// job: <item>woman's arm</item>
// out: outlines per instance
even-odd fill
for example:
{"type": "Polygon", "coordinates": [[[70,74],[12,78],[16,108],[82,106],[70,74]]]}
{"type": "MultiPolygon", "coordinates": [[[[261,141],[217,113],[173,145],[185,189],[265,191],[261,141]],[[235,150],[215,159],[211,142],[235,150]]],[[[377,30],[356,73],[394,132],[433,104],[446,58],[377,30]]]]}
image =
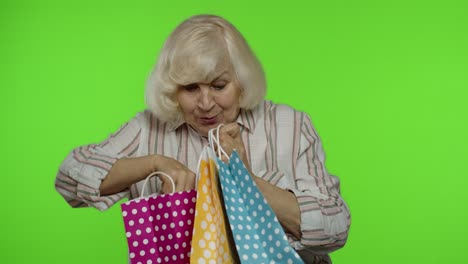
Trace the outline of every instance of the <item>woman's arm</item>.
{"type": "MultiPolygon", "coordinates": [[[[100,185],[100,191],[102,195],[115,194],[127,188],[131,185],[144,179],[152,173],[158,171],[163,172],[171,176],[174,181],[176,189],[175,190],[176,192],[194,189],[195,183],[195,173],[191,171],[185,166],[176,160],[171,158],[159,155],[151,155],[140,157],[119,159],[113,166],[100,185]]],[[[169,193],[173,191],[171,186],[165,177],[161,177],[162,184],[161,193],[169,193]]]]}
{"type": "MultiPolygon", "coordinates": [[[[73,150],[61,165],[55,181],[56,189],[72,207],[92,206],[101,210],[105,210],[124,197],[128,195],[128,190],[131,185],[144,179],[153,172],[158,171],[164,172],[172,177],[175,183],[176,191],[181,191],[193,189],[195,184],[195,174],[179,162],[171,158],[159,155],[152,155],[135,157],[139,147],[141,130],[146,126],[148,116],[142,113],[124,125],[115,133],[103,142],[97,145],[91,145],[79,147],[73,150]]],[[[161,177],[162,184],[161,193],[173,192],[172,187],[167,178],[161,177]]]]}
{"type": "Polygon", "coordinates": [[[298,239],[302,238],[301,237],[301,214],[299,206],[295,195],[291,192],[284,189],[278,187],[266,181],[259,177],[253,176],[253,180],[254,179],[259,189],[264,196],[268,203],[272,208],[278,218],[278,220],[281,224],[287,233],[290,233],[298,239]]]}
{"type": "Polygon", "coordinates": [[[244,145],[240,136],[240,129],[238,125],[234,123],[220,127],[220,138],[221,146],[228,155],[235,149],[239,154],[251,176],[252,176],[261,192],[264,196],[269,204],[272,208],[286,232],[290,233],[298,239],[301,239],[301,218],[299,205],[295,195],[290,191],[280,188],[261,178],[254,175],[248,162],[244,145]]]}
{"type": "Polygon", "coordinates": [[[141,113],[124,125],[115,133],[109,136],[106,140],[99,144],[93,144],[75,148],[66,158],[60,166],[55,182],[56,189],[72,207],[92,206],[100,210],[105,210],[121,199],[128,195],[128,190],[119,187],[117,191],[106,191],[104,196],[100,193],[100,187],[101,183],[107,176],[119,159],[126,157],[131,157],[136,153],[139,146],[141,127],[141,123],[145,115],[141,113]]]}
{"type": "Polygon", "coordinates": [[[230,124],[222,127],[220,131],[221,146],[229,155],[233,149],[237,150],[244,163],[253,176],[259,188],[274,211],[286,232],[291,234],[296,238],[293,246],[298,250],[307,248],[318,254],[326,254],[341,247],[345,244],[350,224],[350,216],[348,208],[340,194],[338,178],[329,174],[325,168],[325,157],[320,140],[307,115],[302,113],[289,110],[276,112],[277,116],[281,113],[282,120],[286,120],[284,126],[277,126],[278,129],[284,128],[289,130],[281,132],[282,135],[290,135],[294,140],[293,146],[287,146],[298,151],[292,151],[292,159],[281,161],[293,164],[293,173],[278,173],[288,178],[288,186],[279,187],[261,178],[253,175],[246,157],[243,143],[238,134],[239,127],[235,124],[230,124]],[[291,134],[294,127],[295,135],[291,134]],[[293,119],[295,124],[290,124],[293,119]]]}
{"type": "Polygon", "coordinates": [[[123,191],[128,188],[133,184],[144,179],[153,172],[155,171],[154,156],[149,155],[149,156],[138,157],[134,158],[124,158],[117,160],[111,168],[109,172],[105,177],[99,187],[100,195],[112,195],[117,193],[123,191]]]}
{"type": "Polygon", "coordinates": [[[350,214],[347,206],[340,194],[339,179],[335,176],[328,173],[325,166],[325,156],[321,141],[307,114],[296,112],[297,120],[302,120],[296,134],[295,138],[299,138],[297,148],[299,151],[297,157],[295,158],[294,175],[288,176],[293,178],[295,185],[289,188],[295,195],[298,203],[301,217],[301,235],[300,239],[296,245],[296,249],[300,249],[307,248],[317,254],[326,254],[343,246],[346,242],[350,225],[350,214]]]}

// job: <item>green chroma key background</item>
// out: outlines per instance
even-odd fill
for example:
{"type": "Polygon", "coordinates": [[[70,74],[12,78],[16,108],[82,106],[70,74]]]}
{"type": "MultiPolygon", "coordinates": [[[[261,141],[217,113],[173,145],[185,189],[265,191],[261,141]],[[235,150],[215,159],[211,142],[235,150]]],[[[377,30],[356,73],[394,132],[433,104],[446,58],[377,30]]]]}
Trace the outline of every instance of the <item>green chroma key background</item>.
{"type": "Polygon", "coordinates": [[[347,246],[331,255],[335,263],[464,263],[468,247],[468,229],[466,223],[468,163],[467,145],[468,35],[468,2],[464,1],[238,1],[209,0],[205,1],[38,1],[2,0],[0,4],[0,41],[1,155],[2,189],[0,257],[3,263],[127,263],[126,241],[119,205],[103,213],[90,209],[71,209],[55,191],[53,185],[58,166],[73,147],[101,141],[144,108],[143,92],[145,81],[164,41],[173,28],[185,18],[198,13],[213,13],[226,17],[244,34],[264,66],[268,83],[267,98],[279,103],[285,103],[309,113],[324,143],[329,171],[340,176],[343,196],[351,208],[352,225],[347,246]]]}

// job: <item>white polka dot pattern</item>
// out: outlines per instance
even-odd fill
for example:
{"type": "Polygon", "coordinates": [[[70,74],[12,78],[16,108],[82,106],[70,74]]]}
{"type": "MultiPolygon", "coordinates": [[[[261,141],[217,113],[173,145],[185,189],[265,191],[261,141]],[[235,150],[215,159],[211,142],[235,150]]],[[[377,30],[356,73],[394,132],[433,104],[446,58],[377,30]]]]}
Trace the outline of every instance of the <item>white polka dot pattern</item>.
{"type": "Polygon", "coordinates": [[[275,214],[261,193],[235,150],[232,154],[228,166],[217,158],[217,163],[226,211],[234,239],[241,263],[293,263],[298,264],[303,262],[295,250],[291,247],[285,234],[275,214]]]}
{"type": "Polygon", "coordinates": [[[186,264],[190,262],[190,258],[191,242],[195,207],[196,205],[196,190],[174,193],[135,199],[121,204],[122,213],[124,221],[129,252],[130,260],[131,264],[168,263],[186,264]]]}
{"type": "Polygon", "coordinates": [[[221,203],[222,199],[218,190],[219,182],[218,184],[216,166],[213,160],[208,157],[207,148],[202,154],[204,158],[200,160],[199,169],[199,179],[197,189],[197,200],[192,242],[191,261],[192,264],[200,264],[204,263],[209,264],[214,263],[218,264],[233,263],[232,252],[229,246],[227,237],[226,224],[224,218],[223,208],[221,203]]]}

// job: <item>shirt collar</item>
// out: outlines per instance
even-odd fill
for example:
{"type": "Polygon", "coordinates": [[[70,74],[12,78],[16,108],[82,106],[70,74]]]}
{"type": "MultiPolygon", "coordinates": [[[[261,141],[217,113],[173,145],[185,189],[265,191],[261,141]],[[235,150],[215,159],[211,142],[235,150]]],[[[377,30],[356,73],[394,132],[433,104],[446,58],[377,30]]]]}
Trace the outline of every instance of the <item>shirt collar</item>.
{"type": "Polygon", "coordinates": [[[180,119],[174,122],[172,122],[170,127],[169,128],[170,131],[174,131],[178,129],[184,125],[185,125],[185,121],[181,118],[180,119]]]}
{"type": "Polygon", "coordinates": [[[255,129],[255,118],[253,112],[252,114],[252,110],[241,109],[237,119],[237,123],[241,125],[241,127],[244,127],[251,135],[255,129]]]}

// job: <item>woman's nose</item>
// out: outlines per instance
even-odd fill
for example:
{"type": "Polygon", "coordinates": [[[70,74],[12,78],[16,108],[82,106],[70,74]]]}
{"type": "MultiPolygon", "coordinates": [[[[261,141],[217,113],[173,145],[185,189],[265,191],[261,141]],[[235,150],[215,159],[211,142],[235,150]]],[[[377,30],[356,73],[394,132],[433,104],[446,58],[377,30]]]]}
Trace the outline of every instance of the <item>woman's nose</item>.
{"type": "Polygon", "coordinates": [[[200,95],[198,101],[198,106],[201,110],[205,111],[209,111],[210,110],[214,107],[215,103],[213,99],[213,95],[212,95],[210,90],[209,87],[200,87],[200,95]]]}

